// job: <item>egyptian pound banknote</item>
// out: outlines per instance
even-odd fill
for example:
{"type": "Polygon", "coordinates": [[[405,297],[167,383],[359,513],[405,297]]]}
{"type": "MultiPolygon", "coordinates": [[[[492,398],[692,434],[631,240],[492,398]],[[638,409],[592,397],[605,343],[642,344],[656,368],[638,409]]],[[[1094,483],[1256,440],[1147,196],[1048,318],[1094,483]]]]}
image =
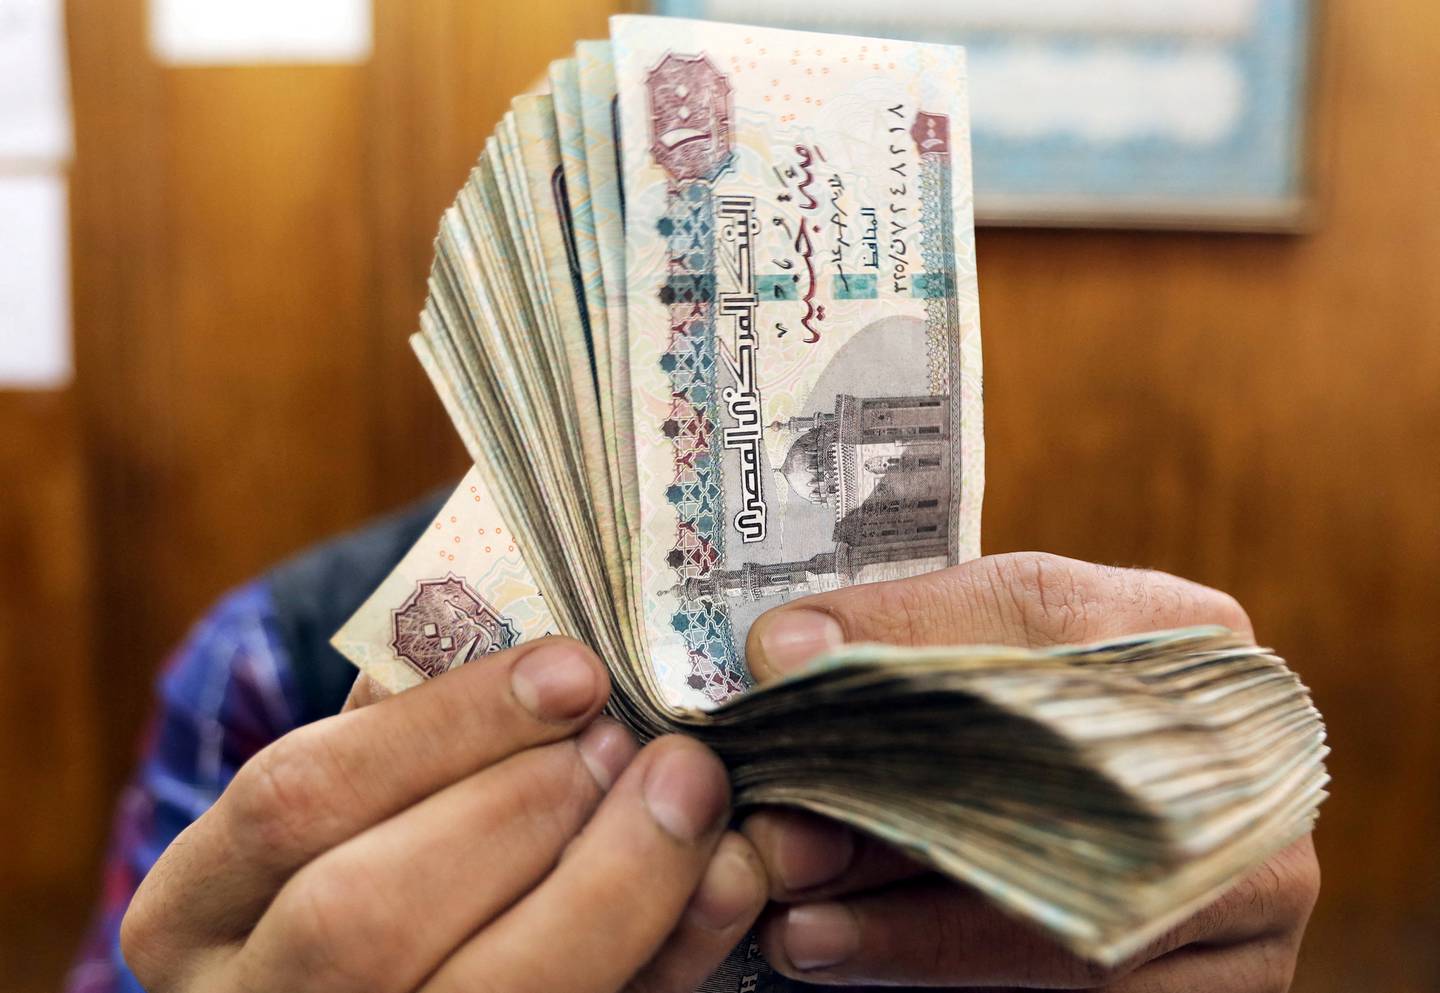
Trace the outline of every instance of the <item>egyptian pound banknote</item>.
{"type": "Polygon", "coordinates": [[[637,569],[649,659],[672,706],[710,708],[746,687],[744,635],[757,614],[792,597],[859,583],[914,575],[978,556],[983,453],[980,345],[964,52],[954,47],[813,35],[688,21],[618,18],[611,24],[623,146],[630,374],[639,500],[637,569]]]}

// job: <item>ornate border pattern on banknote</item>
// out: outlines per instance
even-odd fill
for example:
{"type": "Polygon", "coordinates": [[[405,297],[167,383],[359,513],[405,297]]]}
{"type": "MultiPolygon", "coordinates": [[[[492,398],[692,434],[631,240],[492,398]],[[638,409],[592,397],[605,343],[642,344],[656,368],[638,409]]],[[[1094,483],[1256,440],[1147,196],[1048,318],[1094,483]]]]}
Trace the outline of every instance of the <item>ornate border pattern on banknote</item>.
{"type": "MultiPolygon", "coordinates": [[[[725,599],[699,593],[704,579],[725,562],[727,513],[722,462],[724,447],[718,378],[716,238],[718,225],[715,182],[732,161],[730,80],[703,55],[680,55],[670,52],[647,74],[651,155],[668,177],[664,214],[657,227],[667,246],[667,269],[659,295],[669,314],[669,335],[660,361],[672,395],[661,431],[671,440],[674,475],[664,494],[677,514],[675,542],[666,559],[676,576],[677,607],[670,622],[684,642],[689,663],[688,686],[718,704],[750,685],[725,599]]],[[[913,293],[925,299],[927,378],[931,398],[946,398],[949,426],[958,433],[961,422],[961,319],[956,298],[954,209],[949,115],[918,110],[908,130],[919,156],[922,217],[921,261],[925,271],[915,277],[913,293]]],[[[951,493],[961,493],[964,455],[957,444],[950,457],[951,493]]],[[[949,500],[949,536],[961,533],[961,500],[949,500]]],[[[958,562],[958,544],[948,541],[948,561],[958,562]]]]}
{"type": "MultiPolygon", "coordinates": [[[[919,154],[922,224],[921,258],[924,269],[927,328],[927,351],[930,393],[935,396],[948,395],[950,423],[958,430],[962,422],[962,378],[961,323],[957,300],[952,165],[950,151],[950,123],[948,115],[921,111],[917,113],[911,132],[919,154]]],[[[951,460],[952,494],[964,493],[963,481],[966,454],[957,444],[951,460]]],[[[950,534],[961,534],[962,500],[950,501],[950,534]]],[[[957,545],[950,543],[950,565],[958,564],[957,545]]]]}
{"type": "MultiPolygon", "coordinates": [[[[672,441],[675,476],[665,495],[677,512],[677,535],[668,559],[680,582],[704,578],[725,556],[725,517],[720,423],[715,387],[719,361],[715,337],[716,278],[713,268],[716,228],[713,181],[729,162],[730,84],[706,57],[669,55],[650,72],[652,154],[671,178],[666,211],[658,229],[667,242],[669,261],[660,296],[670,313],[670,333],[661,363],[673,390],[669,414],[661,429],[672,441]],[[667,96],[677,90],[707,99],[686,101],[682,107],[667,96]]],[[[747,687],[748,677],[736,646],[729,614],[722,601],[700,597],[684,597],[671,622],[685,641],[690,662],[689,685],[719,703],[747,687]]]]}

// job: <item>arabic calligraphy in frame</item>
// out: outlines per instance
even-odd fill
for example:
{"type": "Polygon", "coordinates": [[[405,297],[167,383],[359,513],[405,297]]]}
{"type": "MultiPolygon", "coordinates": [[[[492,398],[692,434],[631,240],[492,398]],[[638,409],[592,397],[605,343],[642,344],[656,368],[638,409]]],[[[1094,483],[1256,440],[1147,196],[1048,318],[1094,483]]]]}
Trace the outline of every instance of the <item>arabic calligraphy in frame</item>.
{"type": "Polygon", "coordinates": [[[732,253],[725,266],[733,275],[735,287],[718,292],[719,317],[733,319],[734,347],[720,349],[720,357],[736,382],[720,391],[731,423],[722,428],[722,447],[739,454],[743,505],[734,515],[733,524],[745,544],[763,541],[767,533],[761,446],[763,441],[762,409],[758,372],[757,314],[759,301],[755,287],[754,240],[759,231],[755,198],[747,196],[719,196],[715,213],[720,227],[720,246],[732,253]]]}

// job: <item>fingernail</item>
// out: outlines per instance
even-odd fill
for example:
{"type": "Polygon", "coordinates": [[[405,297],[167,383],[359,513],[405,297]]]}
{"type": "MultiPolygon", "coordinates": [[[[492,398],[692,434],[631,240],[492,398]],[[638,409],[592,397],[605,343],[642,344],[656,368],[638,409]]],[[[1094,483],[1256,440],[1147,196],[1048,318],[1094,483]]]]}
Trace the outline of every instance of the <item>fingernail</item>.
{"type": "Polygon", "coordinates": [[[762,885],[756,867],[740,850],[722,843],[710,861],[700,886],[692,900],[687,915],[692,922],[705,929],[718,932],[730,929],[748,913],[758,911],[762,898],[762,885]]]}
{"type": "Polygon", "coordinates": [[[787,674],[797,671],[821,654],[843,644],[843,632],[838,621],[827,613],[802,608],[780,611],[763,627],[759,644],[763,664],[778,674],[787,674]]]}
{"type": "Polygon", "coordinates": [[[584,658],[577,646],[566,641],[532,650],[516,662],[512,671],[512,691],[519,702],[536,717],[548,723],[571,720],[585,713],[594,703],[598,688],[594,667],[584,658]]]}
{"type": "Polygon", "coordinates": [[[848,827],[830,820],[807,818],[803,821],[797,820],[782,830],[774,853],[775,871],[786,890],[793,893],[813,888],[836,879],[852,864],[856,850],[856,837],[848,827]]]}
{"type": "Polygon", "coordinates": [[[807,971],[831,968],[844,962],[858,950],[860,938],[858,924],[852,912],[841,903],[817,903],[789,908],[786,916],[782,941],[787,958],[797,970],[807,971]]]}
{"type": "Polygon", "coordinates": [[[638,747],[630,733],[618,722],[602,717],[593,722],[576,740],[579,753],[584,763],[603,791],[608,791],[636,754],[638,747]]]}
{"type": "Polygon", "coordinates": [[[723,769],[717,760],[696,747],[671,747],[653,762],[647,771],[643,789],[645,801],[654,819],[671,836],[683,842],[693,842],[714,828],[728,807],[728,782],[723,769]]]}

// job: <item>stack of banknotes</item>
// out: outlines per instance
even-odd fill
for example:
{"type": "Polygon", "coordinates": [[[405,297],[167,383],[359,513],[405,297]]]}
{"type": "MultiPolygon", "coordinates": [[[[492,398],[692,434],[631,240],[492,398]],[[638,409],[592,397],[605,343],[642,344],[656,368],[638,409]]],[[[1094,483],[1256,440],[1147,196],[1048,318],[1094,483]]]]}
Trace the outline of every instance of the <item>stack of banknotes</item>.
{"type": "Polygon", "coordinates": [[[731,768],[738,804],[787,804],[829,815],[888,840],[1100,962],[1124,958],[1308,828],[1325,793],[1323,728],[1304,688],[1278,658],[1217,629],[1160,633],[1092,646],[1038,652],[977,646],[919,650],[849,645],[788,680],[753,689],[743,656],[747,628],[761,612],[797,596],[939,569],[977,556],[983,455],[979,332],[964,52],[957,48],[640,17],[618,17],[608,42],[586,42],[550,69],[548,92],[516,97],[441,225],[427,299],[413,346],[476,463],[422,538],[333,642],[367,674],[393,691],[529,639],[560,631],[594,646],[614,676],[610,710],[644,738],[679,730],[711,744],[731,768]]]}

